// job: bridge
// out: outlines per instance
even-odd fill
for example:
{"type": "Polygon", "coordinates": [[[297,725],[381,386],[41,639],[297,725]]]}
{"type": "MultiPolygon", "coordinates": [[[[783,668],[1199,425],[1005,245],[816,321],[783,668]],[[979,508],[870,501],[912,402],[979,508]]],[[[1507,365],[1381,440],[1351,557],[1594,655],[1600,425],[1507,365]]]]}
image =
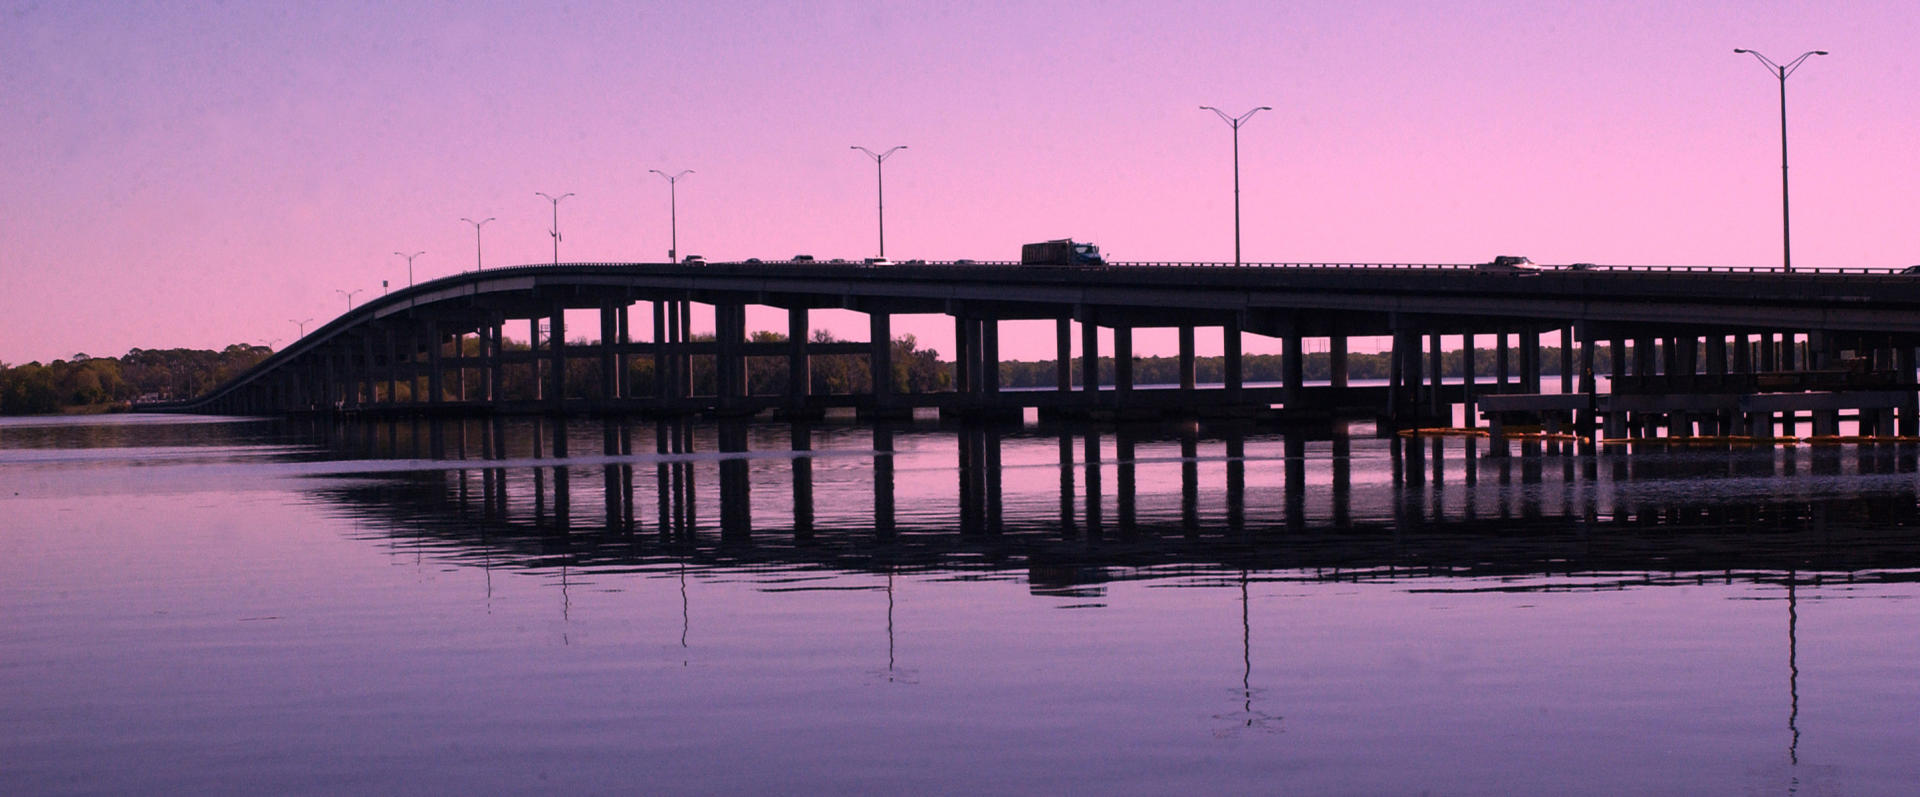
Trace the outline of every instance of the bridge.
{"type": "Polygon", "coordinates": [[[631,413],[743,415],[771,411],[801,418],[848,406],[869,417],[897,417],[925,407],[956,416],[1004,418],[1029,408],[1064,417],[1153,417],[1167,415],[1373,416],[1397,426],[1444,425],[1465,405],[1467,422],[1544,424],[1611,436],[1774,435],[1810,419],[1817,433],[1836,434],[1842,414],[1857,419],[1862,435],[1920,435],[1915,351],[1920,344],[1920,275],[1865,269],[1783,272],[1723,267],[1492,267],[1482,264],[1267,264],[1135,263],[1066,267],[968,261],[888,264],[752,261],[735,263],[579,263],[487,269],[422,282],[351,309],[208,394],[170,409],[230,413],[452,414],[469,413],[631,413]],[[956,325],[952,390],[910,393],[895,389],[891,320],[901,314],[944,314],[956,325]],[[1007,390],[1000,384],[1000,321],[1051,320],[1057,357],[1053,390],[1007,390]],[[1146,327],[1178,330],[1180,383],[1173,389],[1140,389],[1133,380],[1132,332],[1146,327]],[[813,390],[812,361],[827,354],[865,358],[870,392],[824,395],[813,390]],[[1362,337],[1390,339],[1390,374],[1386,385],[1354,385],[1348,376],[1349,340],[1362,337]],[[1279,339],[1284,373],[1278,386],[1250,386],[1243,377],[1246,335],[1279,339]],[[867,342],[811,341],[810,312],[825,308],[866,314],[867,342]],[[1223,378],[1217,387],[1196,382],[1195,332],[1218,328],[1224,344],[1223,378]],[[749,341],[745,309],[755,304],[787,311],[785,340],[749,341]],[[757,357],[784,362],[784,386],[772,394],[750,390],[746,364],[757,357]],[[583,345],[568,341],[566,311],[598,311],[598,336],[583,345]],[[1303,366],[1308,343],[1323,344],[1331,374],[1326,384],[1306,385],[1303,366]],[[1443,336],[1460,340],[1466,378],[1443,381],[1443,336]],[[695,303],[712,307],[714,338],[694,339],[689,321],[695,303]],[[1558,390],[1546,390],[1542,340],[1559,343],[1558,390]],[[651,330],[630,329],[631,310],[650,304],[651,330]],[[1493,373],[1475,373],[1473,352],[1495,350],[1493,373]],[[530,346],[507,346],[507,331],[523,324],[530,346]],[[695,366],[712,371],[712,386],[696,392],[695,366]],[[1111,357],[1111,382],[1103,385],[1100,358],[1111,357]],[[1112,330],[1110,351],[1100,351],[1100,329],[1112,330]]]}

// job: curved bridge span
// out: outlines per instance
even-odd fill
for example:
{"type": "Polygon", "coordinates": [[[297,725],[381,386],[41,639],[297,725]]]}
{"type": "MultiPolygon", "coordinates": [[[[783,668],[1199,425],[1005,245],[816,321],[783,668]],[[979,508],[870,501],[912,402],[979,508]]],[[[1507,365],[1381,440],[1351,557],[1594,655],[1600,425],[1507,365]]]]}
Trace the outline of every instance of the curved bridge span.
{"type": "Polygon", "coordinates": [[[1771,429],[1778,413],[1850,411],[1875,428],[1920,433],[1914,406],[1915,345],[1920,345],[1920,276],[1865,270],[1784,273],[1744,269],[1587,267],[1500,269],[1466,264],[1118,264],[1093,268],[960,262],[875,265],[826,263],[576,264],[499,268],[436,279],[370,301],[324,325],[218,389],[173,409],[220,412],[750,412],[771,409],[803,414],[840,406],[885,416],[927,406],[962,414],[1001,415],[1036,406],[1047,412],[1128,415],[1233,413],[1279,405],[1288,413],[1360,412],[1411,424],[1451,419],[1455,405],[1572,420],[1673,425],[1677,416],[1692,430],[1771,429]],[[941,314],[953,319],[956,343],[951,391],[909,393],[895,388],[891,319],[900,314],[941,314]],[[1057,360],[1054,390],[1003,390],[998,376],[1000,320],[1053,320],[1057,360]],[[1132,329],[1179,329],[1181,383],[1177,389],[1135,389],[1132,376],[1132,329]],[[815,392],[810,363],[822,355],[863,356],[872,390],[852,395],[815,392]],[[1346,378],[1348,340],[1359,336],[1389,339],[1392,366],[1387,385],[1355,386],[1346,378]],[[1283,378],[1279,387],[1244,384],[1242,341],[1249,334],[1281,339],[1283,378]],[[848,309],[869,316],[868,342],[811,341],[809,310],[848,309]],[[1193,332],[1203,327],[1220,329],[1226,352],[1219,386],[1197,384],[1193,332]],[[786,340],[748,340],[744,312],[752,304],[787,310],[786,340]],[[750,390],[746,363],[755,357],[784,360],[785,384],[774,393],[750,390]],[[1309,341],[1327,354],[1328,379],[1306,385],[1302,366],[1309,341]],[[710,305],[716,334],[695,339],[688,320],[693,304],[710,305]],[[566,329],[568,310],[598,310],[598,332],[566,329]],[[1497,364],[1486,373],[1447,349],[1493,350],[1497,364]],[[634,305],[650,305],[650,330],[629,327],[634,305]],[[1542,340],[1559,347],[1559,368],[1541,361],[1542,340]],[[525,331],[531,346],[508,345],[509,327],[525,331]],[[1776,398],[1797,393],[1840,394],[1820,401],[1776,398]],[[1102,327],[1113,331],[1110,351],[1099,351],[1102,327]],[[1542,390],[1549,373],[1559,376],[1558,391],[1542,390]]]}

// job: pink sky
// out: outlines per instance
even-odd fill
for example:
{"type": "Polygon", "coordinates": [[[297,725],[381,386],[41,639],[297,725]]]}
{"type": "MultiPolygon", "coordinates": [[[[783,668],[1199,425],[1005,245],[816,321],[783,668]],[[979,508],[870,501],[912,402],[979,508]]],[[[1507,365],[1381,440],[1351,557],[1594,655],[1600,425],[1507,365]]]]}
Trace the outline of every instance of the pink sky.
{"type": "MultiPolygon", "coordinates": [[[[342,311],[340,288],[377,296],[381,279],[405,284],[403,251],[426,250],[415,270],[424,279],[473,266],[473,234],[460,217],[498,217],[484,232],[491,265],[549,261],[549,205],[535,191],[577,193],[561,205],[562,260],[661,260],[668,246],[668,186],[648,169],[695,169],[679,186],[680,251],[721,259],[874,254],[873,162],[847,147],[910,145],[886,163],[889,257],[1011,259],[1022,242],[1067,236],[1097,242],[1118,260],[1231,260],[1230,130],[1201,104],[1235,111],[1271,104],[1241,130],[1244,242],[1247,260],[1472,262],[1511,252],[1543,262],[1777,265],[1780,257],[1778,83],[1735,47],[1755,48],[1779,60],[1826,48],[1789,81],[1796,267],[1920,264],[1913,186],[1920,181],[1920,18],[1911,3],[1002,3],[578,3],[532,12],[519,3],[0,3],[0,285],[0,361],[292,339],[297,318],[321,323],[342,311]]],[[[1052,336],[1009,330],[1005,357],[1050,357],[1052,336]]],[[[951,324],[920,318],[895,325],[950,354],[951,324]]]]}

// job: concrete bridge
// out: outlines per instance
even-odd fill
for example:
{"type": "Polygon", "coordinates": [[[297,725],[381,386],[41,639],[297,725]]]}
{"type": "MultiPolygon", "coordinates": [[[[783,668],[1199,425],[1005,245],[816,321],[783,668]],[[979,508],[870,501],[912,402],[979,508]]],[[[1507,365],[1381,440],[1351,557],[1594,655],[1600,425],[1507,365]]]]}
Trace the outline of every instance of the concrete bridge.
{"type": "Polygon", "coordinates": [[[770,410],[805,417],[839,406],[882,418],[931,407],[955,415],[1004,417],[1030,407],[1052,415],[1140,417],[1173,414],[1373,415],[1400,426],[1446,424],[1459,404],[1484,410],[1495,423],[1570,424],[1611,434],[1775,434],[1785,422],[1811,418],[1817,430],[1837,429],[1842,412],[1860,419],[1862,433],[1920,435],[1915,352],[1920,343],[1920,276],[1877,270],[1780,272],[1706,267],[1578,267],[1500,268],[1471,264],[1260,264],[1138,263],[1066,267],[963,262],[876,265],[806,262],[571,264],[501,268],[440,278],[370,301],[322,326],[221,387],[172,409],[233,413],[705,413],[741,415],[770,410]],[[953,390],[905,394],[893,388],[892,318],[902,314],[941,314],[956,325],[953,390]],[[1002,320],[1052,320],[1058,373],[1052,390],[1003,390],[998,369],[1002,320]],[[1175,389],[1135,389],[1131,331],[1143,328],[1178,329],[1180,385],[1175,389]],[[835,354],[864,356],[874,390],[858,395],[817,395],[811,390],[811,358],[835,354]],[[1387,386],[1356,386],[1347,377],[1350,338],[1390,338],[1392,367],[1387,386]],[[1247,334],[1280,339],[1284,376],[1278,388],[1245,385],[1243,343],[1247,334]],[[825,308],[853,310],[869,317],[868,342],[811,342],[809,312],[825,308]],[[1496,350],[1494,373],[1476,374],[1468,355],[1466,380],[1442,382],[1442,338],[1458,338],[1457,348],[1496,350]],[[1223,385],[1196,384],[1195,329],[1219,328],[1225,348],[1223,385]],[[785,309],[789,334],[782,342],[750,342],[744,321],[750,304],[785,309]],[[749,358],[778,358],[786,365],[786,388],[777,395],[752,395],[746,377],[749,358]],[[566,311],[598,310],[598,339],[583,346],[567,342],[566,311]],[[1305,385],[1303,368],[1308,342],[1322,342],[1331,370],[1328,385],[1305,385]],[[1561,344],[1557,391],[1543,384],[1542,339],[1561,344]],[[712,306],[715,339],[694,340],[689,320],[695,303],[712,306]],[[695,360],[715,371],[711,393],[695,394],[695,360]],[[650,303],[651,331],[629,328],[631,307],[650,303]],[[506,347],[508,329],[524,323],[531,348],[506,347]],[[637,363],[654,374],[643,392],[631,377],[637,363]],[[1112,383],[1101,385],[1101,356],[1113,359],[1112,383]],[[1102,327],[1113,330],[1111,351],[1099,351],[1102,327]],[[532,390],[508,391],[509,371],[532,390]],[[1076,334],[1084,357],[1069,356],[1076,334]],[[1595,374],[1601,351],[1610,365],[1595,374]]]}

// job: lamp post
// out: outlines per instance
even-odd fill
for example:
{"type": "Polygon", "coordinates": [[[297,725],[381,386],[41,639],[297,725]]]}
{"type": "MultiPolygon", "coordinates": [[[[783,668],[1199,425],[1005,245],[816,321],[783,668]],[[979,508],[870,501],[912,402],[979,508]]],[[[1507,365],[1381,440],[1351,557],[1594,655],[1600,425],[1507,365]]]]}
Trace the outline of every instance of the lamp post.
{"type": "Polygon", "coordinates": [[[1240,190],[1238,168],[1238,129],[1258,111],[1273,109],[1268,106],[1257,107],[1238,117],[1231,116],[1213,106],[1201,106],[1202,110],[1212,111],[1231,126],[1233,141],[1234,226],[1235,234],[1235,266],[1241,265],[1240,190]]]}
{"type": "Polygon", "coordinates": [[[356,289],[350,292],[342,289],[336,289],[336,293],[340,294],[345,298],[347,311],[351,311],[353,295],[363,292],[364,289],[356,289]]]}
{"type": "Polygon", "coordinates": [[[571,191],[556,197],[537,191],[536,195],[548,199],[553,205],[553,225],[549,232],[553,240],[553,264],[558,265],[558,244],[561,239],[557,221],[557,208],[560,201],[574,195],[571,191]]]}
{"type": "Polygon", "coordinates": [[[300,320],[289,319],[289,321],[296,324],[299,329],[301,339],[305,337],[304,327],[306,323],[310,323],[313,319],[309,317],[308,319],[300,320]]]}
{"type": "Polygon", "coordinates": [[[669,262],[678,262],[677,249],[677,203],[676,186],[679,179],[692,172],[694,170],[684,170],[672,175],[657,169],[648,170],[666,179],[670,186],[670,237],[669,262]]]}
{"type": "Polygon", "coordinates": [[[393,253],[406,259],[408,267],[409,283],[409,287],[413,286],[414,282],[413,275],[413,262],[416,257],[424,253],[424,251],[415,252],[410,254],[397,251],[393,253]]]}
{"type": "Polygon", "coordinates": [[[855,145],[850,148],[859,150],[871,157],[876,162],[877,188],[877,202],[879,229],[879,257],[885,259],[884,242],[884,190],[883,167],[884,161],[890,156],[899,150],[906,149],[907,145],[899,145],[877,154],[867,148],[855,145]]]}
{"type": "Polygon", "coordinates": [[[1786,96],[1785,91],[1787,78],[1808,58],[1815,55],[1827,55],[1828,51],[1810,51],[1802,54],[1785,65],[1779,65],[1758,51],[1736,47],[1735,54],[1751,54],[1766,67],[1769,73],[1777,77],[1780,88],[1780,104],[1782,167],[1783,266],[1785,272],[1792,272],[1791,257],[1788,178],[1786,96]]]}
{"type": "Polygon", "coordinates": [[[476,237],[476,271],[482,270],[483,266],[481,254],[481,228],[484,224],[496,220],[493,216],[479,221],[475,221],[469,218],[463,217],[461,220],[474,226],[476,237]]]}

